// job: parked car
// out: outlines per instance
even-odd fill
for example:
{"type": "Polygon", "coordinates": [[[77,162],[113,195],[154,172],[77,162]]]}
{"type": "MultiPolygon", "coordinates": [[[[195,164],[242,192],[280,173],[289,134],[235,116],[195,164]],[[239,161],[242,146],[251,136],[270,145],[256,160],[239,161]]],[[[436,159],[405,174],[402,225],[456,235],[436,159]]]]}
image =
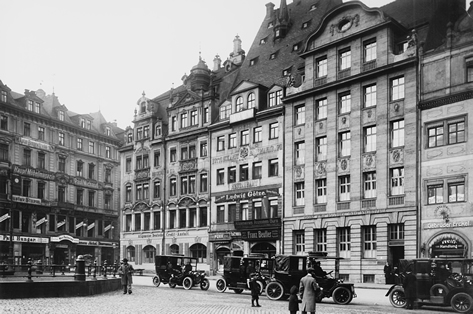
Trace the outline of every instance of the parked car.
{"type": "Polygon", "coordinates": [[[256,280],[260,288],[260,294],[264,291],[273,267],[273,260],[268,258],[258,257],[225,256],[224,259],[224,270],[223,277],[217,280],[216,287],[219,292],[225,292],[227,288],[238,294],[242,293],[245,290],[249,290],[248,281],[251,273],[255,273],[257,277],[256,280]]]}
{"type": "Polygon", "coordinates": [[[408,271],[413,272],[416,277],[415,283],[416,287],[417,302],[418,306],[426,305],[445,306],[451,306],[456,312],[465,313],[473,310],[473,259],[459,258],[420,258],[409,260],[400,260],[398,274],[396,274],[399,278],[398,283],[392,286],[386,294],[389,298],[392,305],[397,308],[402,308],[406,306],[406,300],[402,283],[405,276],[408,271]]]}
{"type": "Polygon", "coordinates": [[[317,261],[330,261],[334,263],[335,269],[327,273],[320,277],[315,276],[321,289],[316,301],[321,302],[323,298],[333,298],[334,302],[338,304],[349,304],[356,295],[354,285],[350,283],[345,283],[339,277],[340,260],[344,258],[336,257],[328,257],[325,252],[311,252],[307,255],[276,255],[275,257],[273,274],[270,281],[266,287],[266,294],[269,299],[274,300],[287,299],[289,296],[290,288],[294,285],[299,287],[300,279],[307,274],[307,269],[315,266],[317,261]]]}
{"type": "Polygon", "coordinates": [[[207,279],[204,271],[197,270],[197,258],[188,257],[181,255],[159,255],[155,257],[155,268],[156,274],[153,278],[153,283],[157,288],[161,283],[168,284],[172,288],[178,286],[182,286],[187,290],[188,290],[195,286],[199,286],[203,290],[208,290],[210,286],[209,280],[207,279]]]}

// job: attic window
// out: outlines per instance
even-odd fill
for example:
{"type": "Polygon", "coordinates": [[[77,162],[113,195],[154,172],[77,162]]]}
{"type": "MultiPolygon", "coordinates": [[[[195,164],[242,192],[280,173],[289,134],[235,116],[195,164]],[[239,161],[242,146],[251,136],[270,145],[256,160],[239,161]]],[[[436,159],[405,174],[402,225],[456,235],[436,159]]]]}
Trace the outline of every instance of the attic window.
{"type": "Polygon", "coordinates": [[[0,98],[2,102],[6,103],[7,101],[7,92],[2,90],[1,93],[0,98]]]}
{"type": "Polygon", "coordinates": [[[58,111],[58,117],[60,121],[64,121],[64,111],[58,111]]]}
{"type": "Polygon", "coordinates": [[[269,59],[272,60],[276,58],[277,56],[277,52],[271,54],[269,59]]]}
{"type": "Polygon", "coordinates": [[[298,51],[301,47],[301,43],[300,42],[295,44],[294,43],[292,51],[295,52],[293,51],[298,51]]]}
{"type": "Polygon", "coordinates": [[[260,40],[260,45],[265,44],[267,41],[267,37],[263,38],[260,40]]]}
{"type": "Polygon", "coordinates": [[[291,71],[291,67],[284,69],[282,73],[283,76],[287,76],[290,75],[291,71]]]}
{"type": "Polygon", "coordinates": [[[85,128],[85,119],[81,118],[80,121],[80,126],[81,128],[85,128]]]}
{"type": "Polygon", "coordinates": [[[109,136],[111,135],[111,131],[109,127],[106,127],[106,135],[109,136]]]}
{"type": "Polygon", "coordinates": [[[310,24],[310,19],[309,21],[303,22],[301,28],[303,29],[308,28],[310,24]]]}
{"type": "Polygon", "coordinates": [[[257,63],[258,57],[255,58],[250,60],[250,66],[253,66],[257,63]]]}
{"type": "Polygon", "coordinates": [[[310,11],[312,11],[316,9],[318,7],[316,6],[318,5],[315,4],[311,5],[311,6],[309,10],[310,11]]]}
{"type": "Polygon", "coordinates": [[[272,21],[268,23],[268,28],[272,28],[274,25],[273,21],[272,21]]]}
{"type": "Polygon", "coordinates": [[[92,121],[88,120],[86,122],[86,128],[89,130],[91,130],[91,122],[92,121]]]}
{"type": "Polygon", "coordinates": [[[34,104],[34,111],[35,113],[39,113],[40,111],[40,104],[36,102],[34,104]]]}

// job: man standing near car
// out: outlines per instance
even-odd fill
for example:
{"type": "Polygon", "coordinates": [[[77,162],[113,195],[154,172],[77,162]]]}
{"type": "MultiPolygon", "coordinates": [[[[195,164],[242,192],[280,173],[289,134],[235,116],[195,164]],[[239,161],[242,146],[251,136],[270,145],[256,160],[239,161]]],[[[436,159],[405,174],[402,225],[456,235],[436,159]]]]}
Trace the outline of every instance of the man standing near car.
{"type": "Polygon", "coordinates": [[[314,277],[314,269],[310,267],[307,271],[307,275],[301,279],[300,284],[299,291],[302,298],[302,302],[300,308],[302,314],[309,312],[314,314],[316,310],[316,297],[320,290],[320,288],[316,281],[314,277]]]}
{"type": "Polygon", "coordinates": [[[413,271],[408,271],[405,277],[403,284],[404,291],[406,299],[406,309],[414,309],[414,302],[416,298],[416,276],[411,272],[413,271]]]}

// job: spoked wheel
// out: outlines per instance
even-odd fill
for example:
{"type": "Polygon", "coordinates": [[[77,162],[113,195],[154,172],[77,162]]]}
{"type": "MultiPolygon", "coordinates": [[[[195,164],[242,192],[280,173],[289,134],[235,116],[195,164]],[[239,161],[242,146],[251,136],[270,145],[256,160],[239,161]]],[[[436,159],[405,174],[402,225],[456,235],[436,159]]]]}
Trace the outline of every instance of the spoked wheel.
{"type": "Polygon", "coordinates": [[[345,305],[350,303],[353,298],[353,295],[351,291],[346,287],[338,287],[333,291],[333,295],[332,296],[335,303],[345,305]]]}
{"type": "Polygon", "coordinates": [[[201,291],[202,290],[204,290],[205,291],[209,289],[210,285],[209,280],[205,278],[205,279],[202,280],[200,284],[201,291]]]}
{"type": "Polygon", "coordinates": [[[216,283],[216,285],[217,291],[222,293],[225,292],[226,288],[227,288],[226,281],[223,279],[218,279],[216,283]]]}
{"type": "Polygon", "coordinates": [[[243,289],[233,289],[236,294],[241,294],[243,291],[243,289]]]}
{"type": "Polygon", "coordinates": [[[400,287],[397,287],[392,290],[389,296],[390,303],[394,306],[392,307],[401,308],[402,308],[406,306],[406,301],[405,294],[404,290],[400,287]]]}
{"type": "Polygon", "coordinates": [[[466,313],[472,310],[473,308],[473,298],[472,296],[468,294],[463,292],[459,292],[452,297],[451,301],[451,305],[453,309],[457,312],[462,313],[466,313]]]}
{"type": "Polygon", "coordinates": [[[191,289],[193,285],[193,281],[191,277],[185,277],[183,280],[183,286],[185,290],[189,290],[191,289]]]}
{"type": "Polygon", "coordinates": [[[161,280],[159,276],[159,275],[157,275],[153,277],[153,283],[156,287],[160,287],[159,286],[161,282],[161,280]]]}
{"type": "Polygon", "coordinates": [[[271,300],[279,300],[283,298],[284,294],[284,288],[281,283],[277,282],[270,282],[266,287],[266,293],[267,297],[271,300]]]}

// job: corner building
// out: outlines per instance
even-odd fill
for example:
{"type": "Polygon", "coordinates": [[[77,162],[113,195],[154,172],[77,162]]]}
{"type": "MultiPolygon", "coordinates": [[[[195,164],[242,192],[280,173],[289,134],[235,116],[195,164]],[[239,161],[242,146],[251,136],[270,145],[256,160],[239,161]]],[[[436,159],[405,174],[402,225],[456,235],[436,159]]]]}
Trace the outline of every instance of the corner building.
{"type": "Polygon", "coordinates": [[[340,262],[340,277],[353,282],[384,282],[383,265],[386,261],[395,266],[401,258],[416,258],[417,224],[417,117],[417,44],[426,36],[428,29],[424,21],[429,19],[430,10],[419,15],[418,1],[395,2],[379,9],[369,8],[360,2],[348,2],[340,5],[325,15],[319,28],[304,41],[305,79],[300,86],[288,87],[284,101],[286,109],[285,122],[285,176],[284,251],[296,254],[312,251],[326,251],[331,255],[346,258],[340,262]],[[403,14],[407,10],[415,10],[416,14],[403,14]]]}

